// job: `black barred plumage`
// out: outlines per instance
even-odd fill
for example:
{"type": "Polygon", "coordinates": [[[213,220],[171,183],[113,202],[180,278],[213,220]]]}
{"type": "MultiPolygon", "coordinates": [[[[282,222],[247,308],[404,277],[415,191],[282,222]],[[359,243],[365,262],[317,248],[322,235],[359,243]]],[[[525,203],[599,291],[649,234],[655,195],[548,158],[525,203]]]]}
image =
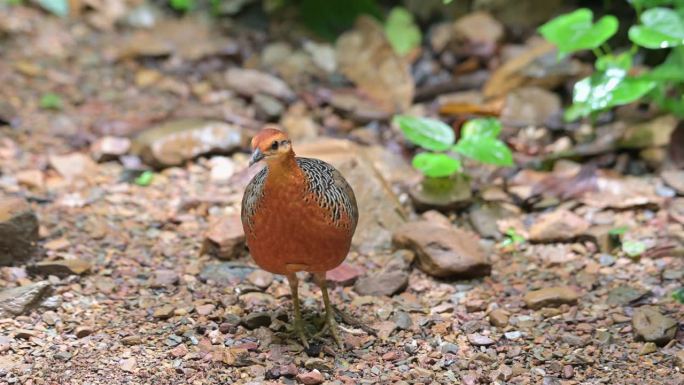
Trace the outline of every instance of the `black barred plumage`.
{"type": "Polygon", "coordinates": [[[353,231],[356,227],[358,215],[358,210],[354,192],[346,181],[336,169],[327,163],[317,159],[309,158],[296,158],[297,163],[304,173],[307,179],[308,185],[308,192],[314,196],[318,205],[323,208],[329,211],[332,222],[335,226],[341,226],[341,218],[344,213],[349,217],[350,229],[353,231]]]}
{"type": "Polygon", "coordinates": [[[241,217],[245,219],[248,225],[251,227],[253,226],[253,217],[257,209],[260,200],[263,195],[263,189],[268,173],[268,167],[264,167],[261,171],[257,173],[246,187],[242,202],[241,213],[241,217]]]}

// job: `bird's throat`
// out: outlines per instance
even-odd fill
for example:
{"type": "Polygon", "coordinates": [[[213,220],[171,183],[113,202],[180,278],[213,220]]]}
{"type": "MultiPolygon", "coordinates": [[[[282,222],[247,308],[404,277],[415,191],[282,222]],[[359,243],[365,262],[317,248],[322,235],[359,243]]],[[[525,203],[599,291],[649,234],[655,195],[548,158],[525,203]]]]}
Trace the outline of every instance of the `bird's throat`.
{"type": "Polygon", "coordinates": [[[267,163],[268,170],[267,183],[277,183],[291,181],[289,180],[300,178],[303,176],[302,172],[295,159],[295,155],[293,151],[289,151],[289,152],[279,157],[269,160],[267,163]]]}

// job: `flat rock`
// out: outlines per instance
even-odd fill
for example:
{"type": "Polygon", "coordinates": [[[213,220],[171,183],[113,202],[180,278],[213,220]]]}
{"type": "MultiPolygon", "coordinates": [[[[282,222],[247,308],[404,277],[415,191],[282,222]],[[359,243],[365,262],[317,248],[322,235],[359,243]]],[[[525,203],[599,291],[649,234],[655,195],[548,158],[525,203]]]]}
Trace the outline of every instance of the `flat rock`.
{"type": "Polygon", "coordinates": [[[260,327],[266,327],[270,326],[272,320],[271,318],[271,314],[267,312],[251,312],[242,318],[242,322],[245,327],[251,330],[256,329],[260,327]]]}
{"type": "Polygon", "coordinates": [[[467,337],[469,342],[473,345],[476,346],[488,346],[494,344],[495,342],[494,340],[487,336],[479,334],[469,334],[467,337]]]}
{"type": "Polygon", "coordinates": [[[354,284],[358,278],[362,273],[361,269],[355,266],[346,263],[342,263],[334,269],[326,272],[326,279],[328,283],[334,286],[349,286],[354,284]]]}
{"type": "Polygon", "coordinates": [[[272,96],[276,98],[287,100],[294,98],[295,94],[289,86],[284,81],[277,77],[267,73],[251,69],[235,68],[231,68],[226,71],[225,76],[226,85],[231,89],[241,94],[253,97],[258,94],[264,94],[272,96]]]}
{"type": "Polygon", "coordinates": [[[48,296],[51,290],[50,284],[46,281],[42,281],[28,285],[5,289],[0,292],[0,318],[6,318],[24,314],[41,303],[42,300],[48,296]]]}
{"type": "Polygon", "coordinates": [[[136,137],[133,141],[131,149],[132,153],[141,157],[144,162],[155,167],[166,167],[179,165],[202,154],[215,153],[228,153],[236,150],[246,144],[246,138],[240,127],[219,121],[196,119],[183,119],[170,121],[148,129],[136,137]]]}
{"type": "Polygon", "coordinates": [[[240,215],[223,216],[215,220],[209,225],[209,229],[206,234],[203,247],[203,251],[216,256],[221,259],[228,260],[235,259],[246,251],[245,244],[245,235],[240,215]]]}
{"type": "Polygon", "coordinates": [[[528,308],[535,309],[539,309],[545,307],[557,307],[563,304],[573,305],[577,303],[579,296],[577,292],[570,287],[564,286],[559,287],[552,287],[528,292],[524,297],[524,301],[528,308]]]}
{"type": "Polygon", "coordinates": [[[476,236],[470,232],[441,224],[435,221],[420,220],[407,223],[395,231],[393,238],[395,245],[412,250],[417,254],[419,268],[428,274],[436,277],[449,278],[470,278],[488,275],[492,267],[487,261],[476,236]]]}
{"type": "Polygon", "coordinates": [[[530,240],[537,242],[548,242],[555,241],[570,240],[586,233],[589,228],[589,222],[568,210],[559,209],[539,216],[532,226],[529,231],[530,240]]]}
{"type": "Polygon", "coordinates": [[[515,90],[507,95],[504,107],[501,116],[501,120],[505,125],[515,127],[544,126],[553,119],[560,117],[561,109],[561,102],[559,96],[555,93],[539,87],[523,87],[515,90]]]}
{"type": "Polygon", "coordinates": [[[502,309],[498,308],[493,310],[488,314],[490,323],[494,326],[499,327],[504,327],[508,325],[509,319],[509,313],[502,309]]]}
{"type": "Polygon", "coordinates": [[[632,320],[632,326],[637,340],[656,343],[657,345],[662,346],[666,344],[674,338],[677,328],[677,321],[670,317],[661,314],[656,308],[648,306],[643,306],[635,309],[632,320]]]}
{"type": "Polygon", "coordinates": [[[504,218],[511,216],[512,212],[500,204],[494,202],[480,205],[474,205],[469,211],[469,219],[474,229],[480,236],[495,239],[501,239],[502,235],[498,228],[497,221],[504,218]]]}
{"type": "Polygon", "coordinates": [[[56,170],[63,178],[70,180],[87,177],[94,175],[97,169],[97,164],[88,156],[82,153],[74,152],[74,153],[63,155],[53,155],[49,156],[49,160],[50,166],[56,170]]]}
{"type": "Polygon", "coordinates": [[[257,268],[242,263],[234,262],[224,262],[222,263],[215,263],[207,265],[200,273],[199,278],[204,281],[212,281],[219,285],[235,285],[244,281],[248,275],[252,273],[257,268]]]}
{"type": "Polygon", "coordinates": [[[405,290],[408,285],[408,273],[403,271],[393,271],[391,272],[383,272],[378,274],[365,276],[358,279],[354,286],[354,290],[361,295],[384,296],[391,296],[404,290],[405,290]]]}
{"type": "Polygon", "coordinates": [[[60,277],[65,277],[71,275],[81,275],[91,270],[91,263],[88,261],[80,259],[68,259],[66,260],[42,261],[28,267],[27,271],[31,274],[52,275],[60,277]]]}
{"type": "Polygon", "coordinates": [[[26,200],[20,198],[8,197],[0,197],[0,265],[7,265],[19,262],[23,262],[30,258],[36,250],[39,234],[38,232],[39,226],[37,217],[26,200]]]}
{"type": "Polygon", "coordinates": [[[684,195],[684,170],[668,170],[661,173],[661,178],[670,186],[677,191],[678,195],[684,195]]]}
{"type": "Polygon", "coordinates": [[[153,272],[152,276],[150,278],[150,288],[160,288],[172,286],[179,282],[179,277],[178,273],[173,270],[167,269],[161,269],[153,272]]]}
{"type": "Polygon", "coordinates": [[[153,317],[161,319],[167,319],[173,316],[175,309],[176,308],[172,305],[168,304],[156,308],[153,313],[153,317]]]}
{"type": "MultiPolygon", "coordinates": [[[[308,142],[297,145],[295,149],[298,156],[318,158],[333,165],[342,173],[353,189],[358,203],[358,207],[363,208],[363,213],[359,217],[359,222],[352,241],[352,246],[363,253],[376,251],[389,248],[393,231],[405,222],[405,216],[404,211],[398,199],[382,175],[383,166],[371,160],[385,159],[375,152],[372,157],[368,154],[372,149],[364,149],[350,141],[327,138],[308,142]]],[[[389,152],[386,150],[376,150],[380,152],[389,152]]]]}
{"type": "Polygon", "coordinates": [[[621,285],[611,290],[608,294],[607,303],[610,305],[618,305],[623,306],[637,301],[641,299],[650,294],[650,291],[641,289],[634,288],[630,286],[626,285],[621,285]]]}

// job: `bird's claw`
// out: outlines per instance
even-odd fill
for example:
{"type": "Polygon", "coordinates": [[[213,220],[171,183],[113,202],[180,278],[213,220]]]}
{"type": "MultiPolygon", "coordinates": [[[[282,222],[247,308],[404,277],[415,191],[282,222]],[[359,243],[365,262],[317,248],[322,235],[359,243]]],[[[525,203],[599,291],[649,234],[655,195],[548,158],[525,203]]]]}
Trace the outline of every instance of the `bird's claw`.
{"type": "Polygon", "coordinates": [[[327,331],[328,331],[335,341],[340,348],[344,347],[339,335],[339,329],[336,321],[332,315],[326,316],[326,321],[323,327],[319,332],[314,335],[314,338],[320,338],[321,335],[327,331]]]}

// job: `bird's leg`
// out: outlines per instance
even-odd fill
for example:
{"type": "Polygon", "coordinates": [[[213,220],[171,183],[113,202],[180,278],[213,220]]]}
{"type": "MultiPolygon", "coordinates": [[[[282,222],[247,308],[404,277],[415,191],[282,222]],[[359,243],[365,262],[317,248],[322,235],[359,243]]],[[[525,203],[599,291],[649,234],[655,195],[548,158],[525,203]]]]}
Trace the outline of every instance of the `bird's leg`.
{"type": "Polygon", "coordinates": [[[338,329],[337,323],[334,316],[334,311],[331,305],[327,289],[327,284],[324,271],[323,273],[314,273],[314,277],[321,290],[325,308],[326,316],[326,322],[324,327],[319,334],[323,332],[327,328],[335,341],[340,347],[344,347],[340,339],[338,329]]]}
{"type": "Polygon", "coordinates": [[[289,273],[287,277],[291,290],[292,297],[293,301],[294,311],[294,322],[293,327],[294,331],[299,338],[305,348],[308,348],[308,343],[305,335],[303,321],[302,321],[300,305],[298,294],[298,279],[295,273],[289,273]]]}

